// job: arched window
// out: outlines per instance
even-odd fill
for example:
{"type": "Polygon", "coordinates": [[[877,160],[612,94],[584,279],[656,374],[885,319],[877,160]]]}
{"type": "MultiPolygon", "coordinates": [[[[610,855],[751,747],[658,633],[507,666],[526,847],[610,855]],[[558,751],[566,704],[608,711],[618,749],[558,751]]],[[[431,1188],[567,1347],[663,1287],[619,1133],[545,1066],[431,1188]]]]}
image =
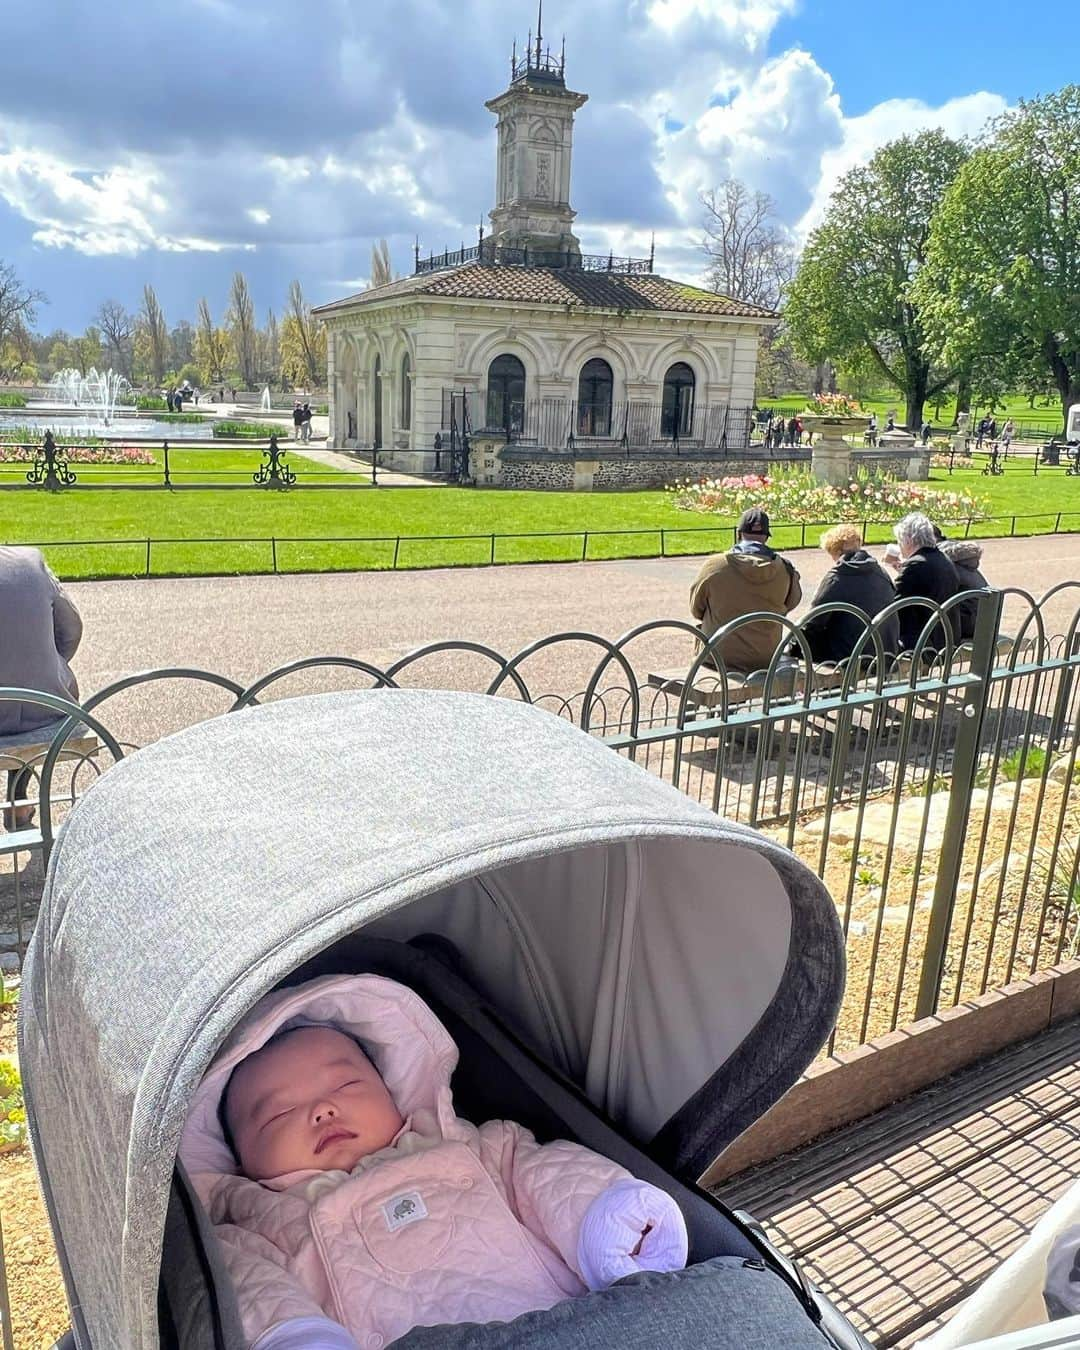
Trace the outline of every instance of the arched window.
{"type": "Polygon", "coordinates": [[[382,448],[383,440],[383,400],[381,358],[376,355],[373,373],[373,448],[378,449],[382,448]]]}
{"type": "Polygon", "coordinates": [[[526,378],[523,364],[516,356],[505,354],[497,357],[490,365],[488,375],[487,404],[486,419],[488,427],[501,429],[510,437],[521,432],[524,419],[525,391],[526,378]]]}
{"type": "Polygon", "coordinates": [[[403,356],[401,370],[401,393],[400,428],[404,430],[411,430],[412,392],[411,356],[407,353],[403,356]]]}
{"type": "Polygon", "coordinates": [[[663,391],[661,435],[666,438],[686,437],[690,434],[693,420],[695,376],[691,367],[682,361],[671,366],[665,375],[663,391]]]}
{"type": "Polygon", "coordinates": [[[613,374],[610,366],[604,359],[592,358],[584,365],[579,376],[578,399],[578,436],[610,437],[611,433],[613,390],[613,374]]]}

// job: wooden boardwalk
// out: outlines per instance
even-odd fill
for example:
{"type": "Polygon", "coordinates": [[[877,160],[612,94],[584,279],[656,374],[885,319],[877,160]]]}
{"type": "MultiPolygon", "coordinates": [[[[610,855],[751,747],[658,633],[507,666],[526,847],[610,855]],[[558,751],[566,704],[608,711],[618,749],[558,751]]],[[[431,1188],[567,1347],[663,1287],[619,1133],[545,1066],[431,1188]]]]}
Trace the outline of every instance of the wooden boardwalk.
{"type": "Polygon", "coordinates": [[[1071,1020],[1036,1039],[1014,1047],[797,1152],[726,1181],[717,1193],[728,1203],[761,1218],[772,1240],[796,1260],[879,1350],[909,1346],[945,1321],[987,1274],[1023,1241],[1037,1219],[1080,1175],[1080,1020],[1071,1020]]]}

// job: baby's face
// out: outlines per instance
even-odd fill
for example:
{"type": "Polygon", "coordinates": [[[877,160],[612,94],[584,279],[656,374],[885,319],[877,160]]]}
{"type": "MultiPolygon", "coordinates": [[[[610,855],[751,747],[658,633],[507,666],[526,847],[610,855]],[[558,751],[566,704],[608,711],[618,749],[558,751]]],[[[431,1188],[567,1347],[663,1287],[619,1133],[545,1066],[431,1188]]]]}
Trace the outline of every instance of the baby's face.
{"type": "Polygon", "coordinates": [[[228,1090],[226,1116],[243,1173],[257,1182],[298,1170],[351,1170],[361,1158],[388,1145],[404,1124],[382,1079],[353,1039],[329,1027],[299,1028],[244,1060],[233,1074],[228,1090]]]}

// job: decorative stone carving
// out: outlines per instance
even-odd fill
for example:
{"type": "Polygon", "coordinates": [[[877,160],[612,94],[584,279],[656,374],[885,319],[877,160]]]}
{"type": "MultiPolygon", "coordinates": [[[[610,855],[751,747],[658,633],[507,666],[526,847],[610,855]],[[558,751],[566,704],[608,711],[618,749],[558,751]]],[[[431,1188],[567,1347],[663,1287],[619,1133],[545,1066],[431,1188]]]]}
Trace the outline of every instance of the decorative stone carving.
{"type": "Polygon", "coordinates": [[[547,199],[551,194],[551,181],[550,177],[551,165],[551,155],[547,153],[541,153],[537,155],[536,184],[535,194],[538,198],[547,199]]]}

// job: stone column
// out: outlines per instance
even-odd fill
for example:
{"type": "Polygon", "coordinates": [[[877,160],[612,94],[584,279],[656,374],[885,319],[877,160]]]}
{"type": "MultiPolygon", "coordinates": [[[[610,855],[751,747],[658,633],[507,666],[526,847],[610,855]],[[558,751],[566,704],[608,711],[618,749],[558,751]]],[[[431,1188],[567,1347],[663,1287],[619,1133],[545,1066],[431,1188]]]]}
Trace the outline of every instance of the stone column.
{"type": "Polygon", "coordinates": [[[335,356],[335,334],[333,328],[327,328],[327,377],[329,412],[329,420],[327,446],[333,448],[337,443],[337,412],[338,398],[335,356]]]}
{"type": "Polygon", "coordinates": [[[958,415],[958,423],[957,430],[952,439],[952,452],[955,457],[964,456],[967,452],[967,441],[969,433],[970,413],[961,411],[958,415]]]}

